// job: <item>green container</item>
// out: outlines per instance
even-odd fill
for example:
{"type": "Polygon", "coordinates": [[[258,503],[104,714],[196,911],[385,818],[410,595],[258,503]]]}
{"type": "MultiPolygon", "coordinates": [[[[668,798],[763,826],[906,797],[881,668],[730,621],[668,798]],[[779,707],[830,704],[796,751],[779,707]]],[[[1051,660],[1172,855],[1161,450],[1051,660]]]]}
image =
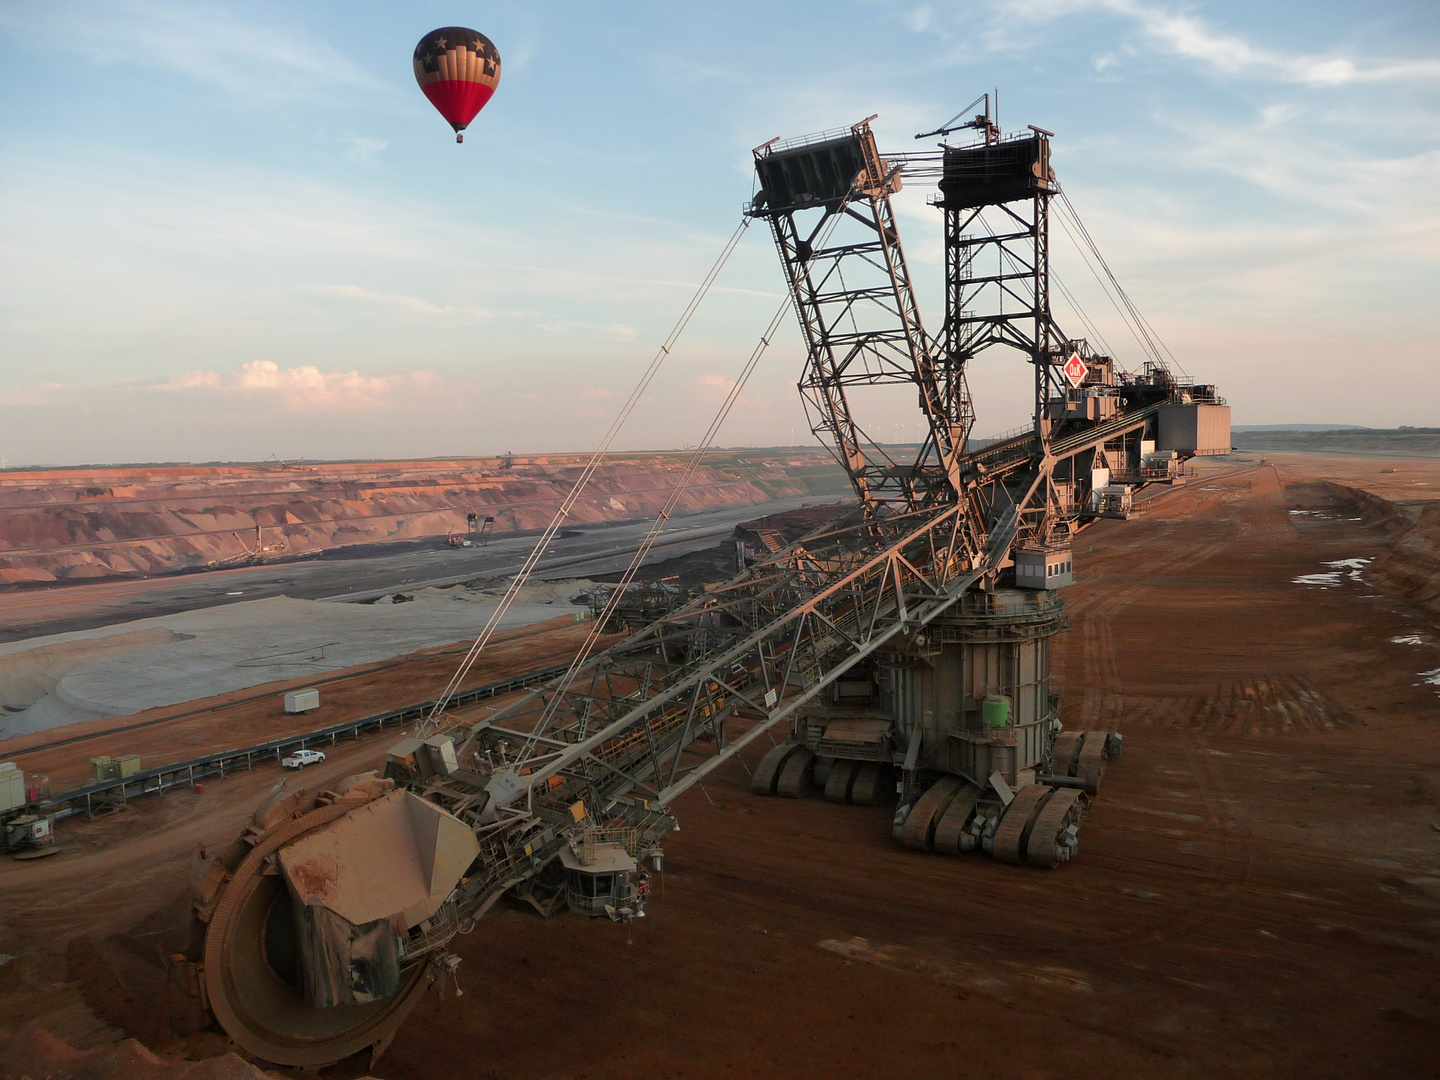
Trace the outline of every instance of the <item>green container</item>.
{"type": "Polygon", "coordinates": [[[982,720],[985,726],[997,728],[1004,727],[1008,724],[1010,716],[1010,704],[1007,699],[996,697],[987,697],[982,703],[982,720]]]}
{"type": "Polygon", "coordinates": [[[120,779],[120,765],[109,757],[104,755],[89,759],[94,771],[94,780],[98,783],[120,779]]]}

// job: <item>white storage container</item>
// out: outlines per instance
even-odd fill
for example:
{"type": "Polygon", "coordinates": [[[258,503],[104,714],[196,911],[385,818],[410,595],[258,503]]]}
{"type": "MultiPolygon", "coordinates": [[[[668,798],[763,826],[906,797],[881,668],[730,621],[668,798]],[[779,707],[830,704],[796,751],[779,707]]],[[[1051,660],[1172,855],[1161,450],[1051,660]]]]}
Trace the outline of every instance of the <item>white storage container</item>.
{"type": "Polygon", "coordinates": [[[25,773],[13,762],[0,762],[0,812],[5,812],[26,806],[25,773]]]}
{"type": "Polygon", "coordinates": [[[287,693],[284,697],[285,713],[304,713],[318,708],[320,704],[319,691],[315,688],[306,688],[287,693]]]}

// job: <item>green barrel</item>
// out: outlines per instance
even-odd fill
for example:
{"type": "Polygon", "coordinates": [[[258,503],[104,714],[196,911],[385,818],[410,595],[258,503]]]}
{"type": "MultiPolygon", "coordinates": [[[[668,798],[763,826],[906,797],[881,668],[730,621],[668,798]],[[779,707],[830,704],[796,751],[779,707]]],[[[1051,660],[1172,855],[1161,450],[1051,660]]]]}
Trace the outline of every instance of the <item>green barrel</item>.
{"type": "Polygon", "coordinates": [[[998,728],[1006,726],[1009,722],[1010,710],[1010,704],[1007,699],[993,696],[985,698],[982,704],[982,720],[985,726],[998,728]]]}

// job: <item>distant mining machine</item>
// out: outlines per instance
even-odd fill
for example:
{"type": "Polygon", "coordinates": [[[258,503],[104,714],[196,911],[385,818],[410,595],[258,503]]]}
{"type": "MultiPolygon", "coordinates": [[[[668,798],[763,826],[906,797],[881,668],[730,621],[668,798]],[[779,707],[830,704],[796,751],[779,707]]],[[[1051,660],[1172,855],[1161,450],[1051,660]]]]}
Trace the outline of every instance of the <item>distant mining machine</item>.
{"type": "Polygon", "coordinates": [[[1049,673],[1049,642],[1062,628],[1061,588],[1073,581],[1072,537],[1093,520],[1127,514],[1131,492],[1194,454],[1228,451],[1228,411],[1212,389],[1176,378],[1158,357],[1135,375],[1059,329],[1050,311],[1049,214],[1056,187],[1044,130],[1002,137],[987,112],[969,125],[980,141],[890,160],[880,157],[868,123],[755,150],[758,190],[747,213],[772,229],[808,353],[800,387],[815,432],[833,449],[858,495],[854,507],[791,544],[776,543],[733,578],[669,608],[608,649],[582,653],[567,672],[478,724],[437,707],[417,732],[390,749],[385,769],[315,791],[277,792],[228,850],[196,856],[193,944],[173,962],[198,1019],[210,1014],[247,1053],[285,1066],[318,1067],[363,1050],[382,1052],[427,986],[455,982],[459,960],[447,947],[504,899],[549,915],[565,910],[626,921],[645,915],[646,867],[659,870],[676,798],[758,740],[771,741],[754,776],[755,791],[797,797],[816,787],[837,803],[897,803],[895,835],[909,847],[953,853],[983,849],[1002,861],[1054,868],[1076,853],[1081,818],[1121,740],[1111,732],[1063,732],[1049,673]],[[891,204],[903,175],[937,177],[946,239],[946,320],[938,341],[923,330],[891,204]],[[977,447],[965,369],[981,352],[1006,345],[1033,367],[1034,419],[1024,430],[977,447]],[[916,449],[883,444],[867,430],[918,403],[928,432],[916,449]]]}

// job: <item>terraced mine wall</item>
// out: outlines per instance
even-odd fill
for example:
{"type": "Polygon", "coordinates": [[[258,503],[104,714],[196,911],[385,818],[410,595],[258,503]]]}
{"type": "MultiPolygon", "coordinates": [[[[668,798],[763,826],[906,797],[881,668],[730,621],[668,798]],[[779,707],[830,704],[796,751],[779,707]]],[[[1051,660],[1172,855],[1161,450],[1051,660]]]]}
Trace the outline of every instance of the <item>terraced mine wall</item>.
{"type": "Polygon", "coordinates": [[[1357,429],[1326,431],[1274,429],[1261,431],[1238,428],[1232,434],[1233,445],[1240,450],[1301,452],[1327,454],[1423,458],[1440,458],[1440,429],[1411,427],[1391,429],[1357,429]]]}
{"type": "Polygon", "coordinates": [[[1440,502],[1431,502],[1412,509],[1413,520],[1398,530],[1390,551],[1377,558],[1368,570],[1371,579],[1396,591],[1410,600],[1424,605],[1433,611],[1440,612],[1440,502]]]}
{"type": "Polygon", "coordinates": [[[1373,584],[1440,613],[1440,500],[1391,500],[1360,487],[1328,481],[1314,481],[1290,486],[1289,490],[1302,498],[1311,491],[1320,499],[1332,501],[1354,520],[1364,521],[1366,527],[1380,530],[1389,540],[1388,548],[1365,569],[1363,576],[1373,584]]]}
{"type": "MultiPolygon", "coordinates": [[[[579,454],[419,461],[132,466],[0,471],[0,585],[161,574],[299,557],[348,546],[432,538],[466,531],[468,514],[493,517],[495,534],[544,528],[587,460],[579,454]]],[[[820,448],[714,452],[694,477],[682,501],[680,512],[761,503],[777,498],[842,494],[849,490],[842,472],[820,448]]],[[[598,470],[570,518],[576,524],[631,520],[654,515],[675,486],[689,454],[675,452],[617,455],[598,470]]]]}

